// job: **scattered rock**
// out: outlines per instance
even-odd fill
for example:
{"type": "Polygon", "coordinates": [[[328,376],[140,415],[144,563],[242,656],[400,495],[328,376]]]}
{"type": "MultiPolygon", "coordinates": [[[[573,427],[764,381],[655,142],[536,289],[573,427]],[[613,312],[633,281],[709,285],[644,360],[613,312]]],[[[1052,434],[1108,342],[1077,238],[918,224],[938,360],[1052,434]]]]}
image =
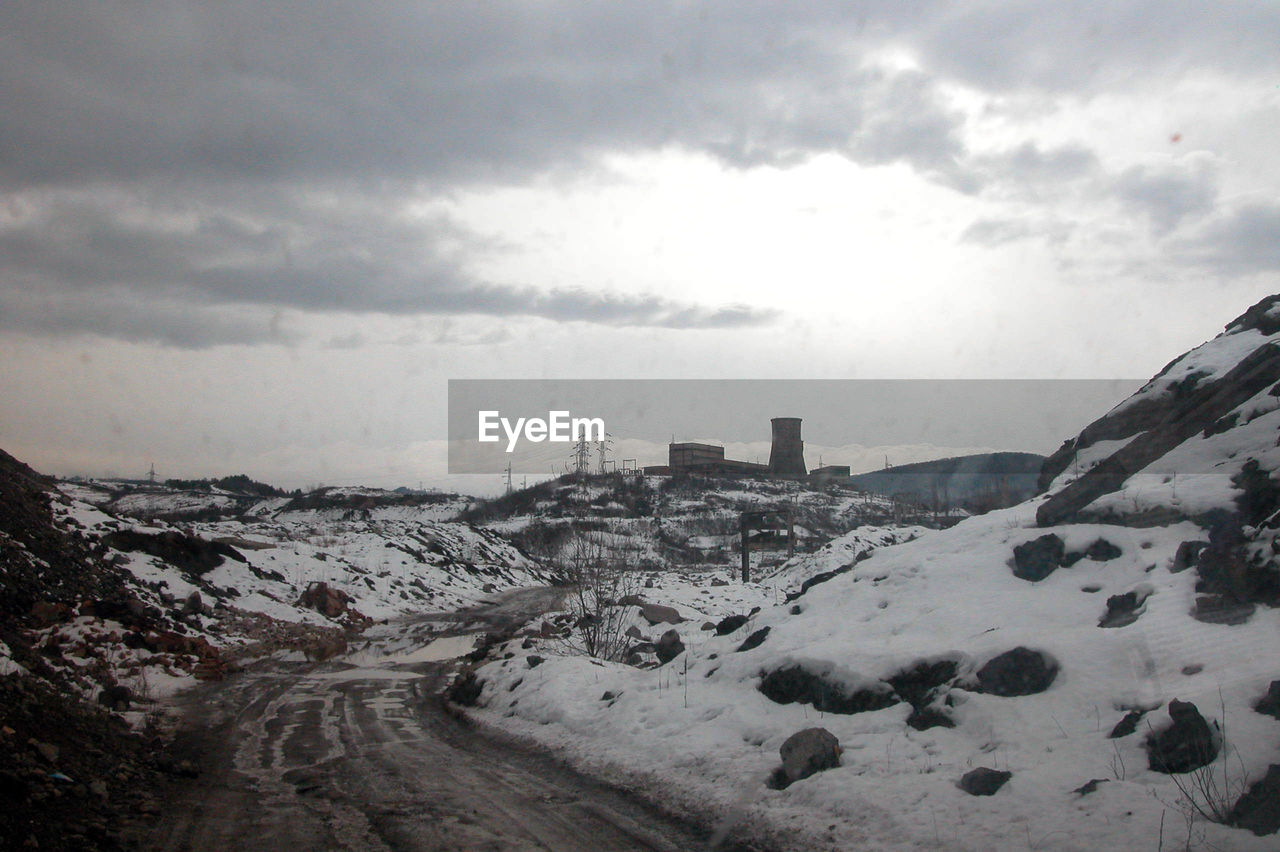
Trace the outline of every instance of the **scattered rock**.
{"type": "Polygon", "coordinates": [[[728,581],[723,579],[717,578],[712,580],[710,585],[713,587],[724,587],[730,585],[728,581]]]}
{"type": "Polygon", "coordinates": [[[1133,590],[1122,594],[1109,597],[1106,603],[1107,611],[1099,621],[1099,627],[1106,628],[1117,628],[1126,626],[1135,622],[1145,609],[1145,603],[1151,592],[1149,587],[1133,590]]]}
{"type": "Polygon", "coordinates": [[[1064,545],[1061,537],[1051,533],[1014,547],[1014,576],[1033,582],[1043,580],[1062,564],[1064,556],[1064,545]]]}
{"type": "Polygon", "coordinates": [[[1128,736],[1135,732],[1139,723],[1145,714],[1145,710],[1131,710],[1115,725],[1109,734],[1108,738],[1116,739],[1128,736]]]}
{"type": "Polygon", "coordinates": [[[764,695],[777,703],[784,704],[795,703],[810,704],[820,711],[841,714],[851,714],[878,710],[900,703],[890,685],[881,681],[870,681],[864,686],[848,691],[841,685],[798,665],[792,665],[775,670],[764,677],[759,688],[764,695]]]}
{"type": "Polygon", "coordinates": [[[618,600],[617,605],[622,607],[633,606],[642,607],[647,603],[644,598],[639,595],[633,594],[627,594],[618,600]]]}
{"type": "Polygon", "coordinates": [[[940,687],[955,679],[958,669],[958,661],[953,659],[919,660],[911,667],[898,672],[885,679],[900,697],[918,709],[934,701],[940,687]]]}
{"type": "Polygon", "coordinates": [[[132,691],[126,686],[117,684],[104,689],[99,693],[97,700],[100,705],[117,712],[129,710],[133,699],[132,691]]]}
{"type": "Polygon", "coordinates": [[[1199,595],[1196,599],[1191,615],[1197,620],[1205,623],[1229,625],[1239,625],[1248,621],[1256,609],[1255,604],[1248,602],[1240,602],[1223,595],[1199,595]]]}
{"type": "Polygon", "coordinates": [[[298,606],[309,608],[314,610],[329,618],[337,618],[346,613],[351,597],[341,590],[330,586],[322,581],[312,581],[297,601],[298,606]]]}
{"type": "Polygon", "coordinates": [[[1045,653],[1020,646],[989,660],[976,674],[981,691],[990,694],[1009,697],[1034,694],[1046,691],[1055,679],[1060,666],[1045,653]]]}
{"type": "Polygon", "coordinates": [[[790,736],[780,747],[780,754],[783,762],[782,771],[785,778],[785,786],[824,770],[839,766],[842,751],[838,739],[825,728],[813,727],[798,732],[790,736]]]}
{"type": "Polygon", "coordinates": [[[705,632],[706,631],[713,631],[717,625],[713,622],[707,621],[701,625],[700,630],[705,632]]]}
{"type": "Polygon", "coordinates": [[[642,615],[651,626],[662,623],[671,624],[678,624],[683,623],[685,619],[680,616],[677,610],[673,607],[655,604],[646,603],[640,606],[642,615]]]}
{"type": "Polygon", "coordinates": [[[1179,573],[1186,570],[1195,564],[1202,550],[1209,545],[1207,541],[1193,540],[1195,541],[1184,541],[1179,545],[1169,569],[1170,573],[1179,573]]]}
{"type": "Polygon", "coordinates": [[[181,612],[185,615],[200,615],[204,610],[203,601],[199,591],[192,591],[184,601],[181,612]]]}
{"type": "Polygon", "coordinates": [[[716,635],[721,636],[726,635],[735,631],[742,627],[748,620],[747,616],[738,614],[725,617],[715,626],[716,635]]]}
{"type": "Polygon", "coordinates": [[[737,647],[736,652],[743,652],[751,650],[757,647],[763,643],[769,634],[771,629],[768,625],[762,628],[753,632],[737,647]]]}
{"type": "Polygon", "coordinates": [[[448,700],[456,704],[464,706],[476,706],[483,690],[484,682],[479,680],[474,670],[467,670],[459,675],[452,683],[447,693],[448,700]]]}
{"type": "Polygon", "coordinates": [[[630,625],[624,633],[624,636],[635,640],[644,641],[648,639],[641,630],[635,625],[630,625]]]}
{"type": "Polygon", "coordinates": [[[1271,716],[1280,720],[1280,680],[1274,680],[1270,683],[1268,692],[1259,702],[1254,705],[1255,711],[1262,714],[1271,716]]]}
{"type": "Polygon", "coordinates": [[[1088,795],[1096,791],[1098,787],[1101,783],[1107,783],[1109,779],[1093,779],[1071,792],[1081,796],[1088,795]]]}
{"type": "Polygon", "coordinates": [[[909,727],[922,731],[937,727],[955,728],[957,723],[947,714],[934,706],[927,706],[923,707],[914,707],[906,722],[909,727]]]}
{"type": "Polygon", "coordinates": [[[1190,664],[1181,668],[1181,674],[1185,676],[1192,676],[1203,671],[1204,667],[1202,664],[1190,664]]]}
{"type": "Polygon", "coordinates": [[[528,655],[526,658],[526,662],[529,668],[534,668],[544,662],[544,658],[538,655],[528,655]]]}
{"type": "Polygon", "coordinates": [[[605,691],[599,700],[604,701],[610,701],[614,700],[617,696],[611,691],[605,691]]]}
{"type": "Polygon", "coordinates": [[[1169,714],[1173,721],[1172,725],[1149,735],[1146,743],[1150,769],[1169,774],[1189,772],[1211,763],[1217,756],[1218,749],[1209,726],[1194,704],[1173,699],[1169,705],[1169,714]]]}
{"type": "Polygon", "coordinates": [[[1247,792],[1236,802],[1228,816],[1227,821],[1230,825],[1248,830],[1259,836],[1276,833],[1280,828],[1280,765],[1272,764],[1263,778],[1253,784],[1247,792]]]}
{"type": "Polygon", "coordinates": [[[1090,545],[1085,552],[1085,555],[1088,559],[1096,561],[1108,561],[1117,558],[1123,554],[1123,551],[1117,546],[1103,538],[1099,538],[1090,545]]]}
{"type": "Polygon", "coordinates": [[[71,615],[71,609],[65,604],[47,601],[38,601],[32,605],[30,612],[30,619],[33,627],[41,629],[53,626],[67,620],[71,615]]]}
{"type": "Polygon", "coordinates": [[[984,767],[980,767],[967,772],[959,781],[957,785],[961,790],[974,796],[992,796],[1012,777],[1012,773],[984,767]]]}
{"type": "Polygon", "coordinates": [[[663,633],[654,647],[658,659],[660,664],[666,664],[680,655],[685,649],[678,632],[674,629],[670,629],[663,633]]]}

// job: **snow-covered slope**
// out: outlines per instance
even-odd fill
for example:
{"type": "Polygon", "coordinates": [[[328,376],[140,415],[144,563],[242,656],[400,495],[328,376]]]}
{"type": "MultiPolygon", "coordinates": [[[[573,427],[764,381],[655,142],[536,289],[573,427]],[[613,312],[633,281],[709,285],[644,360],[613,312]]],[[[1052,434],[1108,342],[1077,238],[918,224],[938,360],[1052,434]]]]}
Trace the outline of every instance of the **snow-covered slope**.
{"type": "MultiPolygon", "coordinates": [[[[744,826],[795,849],[1038,849],[1163,848],[1275,849],[1277,838],[1204,820],[1197,810],[1233,809],[1242,792],[1266,777],[1280,780],[1280,721],[1255,709],[1280,675],[1276,521],[1280,366],[1280,297],[1251,308],[1219,337],[1179,359],[1131,399],[1087,429],[1045,464],[1045,495],[873,553],[789,602],[765,608],[731,634],[688,643],[685,652],[656,671],[558,654],[550,642],[537,649],[547,660],[531,669],[522,652],[479,668],[481,718],[564,749],[577,760],[691,810],[712,803],[744,826]],[[789,736],[815,725],[831,730],[843,748],[841,764],[776,790],[766,782],[780,766],[779,747],[789,736]],[[993,796],[974,796],[957,785],[976,768],[1012,773],[993,796]]],[[[852,539],[798,560],[785,569],[800,579],[847,565],[860,547],[852,539]]],[[[1229,818],[1247,824],[1259,814],[1246,801],[1229,818]]],[[[1280,791],[1271,785],[1258,795],[1273,808],[1280,791]]]]}
{"type": "Polygon", "coordinates": [[[161,521],[143,523],[109,515],[95,507],[77,500],[64,510],[81,528],[104,537],[131,573],[159,593],[181,600],[196,590],[213,601],[287,620],[327,622],[317,611],[297,604],[309,585],[320,581],[350,597],[350,607],[366,617],[379,619],[425,611],[451,610],[473,602],[494,591],[544,582],[541,568],[496,534],[464,524],[393,517],[416,514],[412,508],[383,507],[343,521],[344,510],[333,508],[275,510],[271,516],[191,523],[180,528],[161,521]],[[222,546],[222,558],[205,570],[190,570],[146,548],[146,539],[175,533],[222,546]],[[136,533],[144,539],[121,537],[122,532],[136,533]]]}

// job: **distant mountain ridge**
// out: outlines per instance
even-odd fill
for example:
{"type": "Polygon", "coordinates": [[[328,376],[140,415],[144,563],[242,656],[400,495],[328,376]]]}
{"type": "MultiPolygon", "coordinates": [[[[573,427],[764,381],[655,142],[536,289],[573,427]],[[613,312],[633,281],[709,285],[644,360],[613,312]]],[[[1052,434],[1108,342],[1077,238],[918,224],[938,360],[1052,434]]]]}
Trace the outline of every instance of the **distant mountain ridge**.
{"type": "Polygon", "coordinates": [[[1021,502],[1034,494],[1045,457],[1033,453],[1015,452],[996,452],[955,457],[898,466],[851,476],[850,482],[856,488],[873,493],[914,500],[929,506],[960,507],[981,511],[1008,506],[1021,502]]]}

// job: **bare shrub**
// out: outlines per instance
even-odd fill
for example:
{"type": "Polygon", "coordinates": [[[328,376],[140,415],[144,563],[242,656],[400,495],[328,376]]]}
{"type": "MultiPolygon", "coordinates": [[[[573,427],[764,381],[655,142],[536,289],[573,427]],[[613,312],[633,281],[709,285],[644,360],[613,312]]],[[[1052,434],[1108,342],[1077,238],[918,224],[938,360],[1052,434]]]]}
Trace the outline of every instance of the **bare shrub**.
{"type": "Polygon", "coordinates": [[[576,619],[572,631],[563,641],[571,650],[596,658],[614,661],[621,660],[629,641],[625,634],[628,608],[618,604],[622,599],[637,592],[640,585],[639,576],[628,550],[608,547],[599,535],[578,531],[563,551],[559,566],[569,589],[567,600],[576,619]]]}

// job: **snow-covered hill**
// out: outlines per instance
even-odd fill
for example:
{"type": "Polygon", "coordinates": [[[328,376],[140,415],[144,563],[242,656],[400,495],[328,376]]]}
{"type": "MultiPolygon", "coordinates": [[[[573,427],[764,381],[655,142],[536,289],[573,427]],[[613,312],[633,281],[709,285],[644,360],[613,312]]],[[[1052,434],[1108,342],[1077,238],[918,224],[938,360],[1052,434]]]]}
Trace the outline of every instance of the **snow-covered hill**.
{"type": "Polygon", "coordinates": [[[1130,399],[1072,439],[1044,465],[1044,495],[859,558],[855,536],[793,562],[784,571],[801,580],[844,567],[793,600],[767,607],[724,636],[678,627],[686,648],[657,671],[557,653],[555,642],[542,641],[536,669],[523,651],[478,669],[480,718],[563,749],[576,760],[692,811],[710,804],[736,815],[737,825],[796,849],[1050,849],[1157,848],[1276,849],[1275,821],[1280,787],[1280,649],[1277,519],[1280,489],[1272,475],[1280,464],[1280,297],[1271,297],[1229,325],[1223,334],[1178,359],[1130,399]],[[785,785],[777,782],[780,745],[814,725],[829,729],[843,749],[839,765],[785,785]],[[997,789],[990,796],[971,795],[976,769],[997,789]],[[1203,818],[1216,811],[1234,828],[1203,818]]]}

